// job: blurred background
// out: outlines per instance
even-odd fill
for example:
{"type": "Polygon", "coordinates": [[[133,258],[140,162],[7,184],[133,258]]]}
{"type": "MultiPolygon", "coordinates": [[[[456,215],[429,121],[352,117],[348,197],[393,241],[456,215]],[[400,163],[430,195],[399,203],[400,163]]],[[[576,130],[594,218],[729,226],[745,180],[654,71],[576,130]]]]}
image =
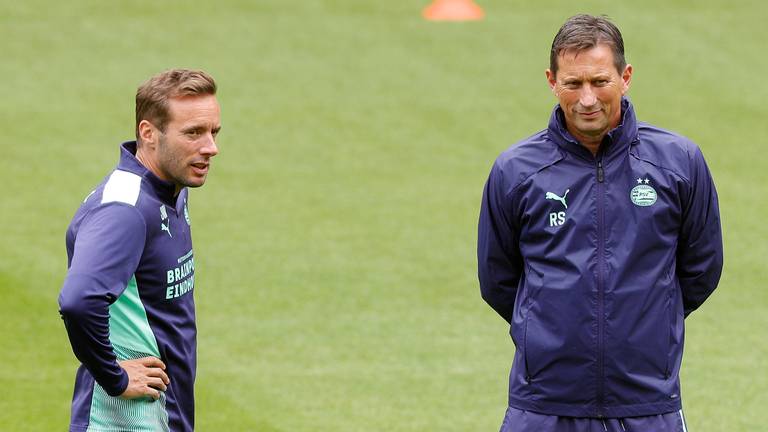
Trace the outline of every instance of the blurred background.
{"type": "Polygon", "coordinates": [[[152,74],[174,67],[203,68],[218,81],[223,127],[207,185],[191,192],[190,205],[195,244],[199,345],[197,392],[197,431],[498,431],[506,406],[507,376],[514,352],[505,322],[480,300],[476,277],[476,224],[483,183],[496,156],[515,142],[544,128],[555,101],[544,78],[552,38],[564,20],[577,13],[608,14],[623,32],[628,60],[636,68],[630,93],[640,119],[687,135],[702,147],[719,189],[727,264],[718,292],[689,318],[682,376],[684,408],[691,432],[750,431],[764,429],[768,370],[767,201],[758,188],[767,183],[768,92],[762,80],[768,64],[765,54],[767,7],[762,1],[547,1],[477,0],[487,14],[483,21],[455,23],[427,22],[420,15],[429,0],[116,1],[0,1],[0,76],[3,82],[0,124],[3,158],[0,227],[0,431],[65,431],[77,361],[69,346],[56,301],[66,270],[64,232],[79,203],[117,163],[119,142],[133,138],[135,89],[152,74]]]}

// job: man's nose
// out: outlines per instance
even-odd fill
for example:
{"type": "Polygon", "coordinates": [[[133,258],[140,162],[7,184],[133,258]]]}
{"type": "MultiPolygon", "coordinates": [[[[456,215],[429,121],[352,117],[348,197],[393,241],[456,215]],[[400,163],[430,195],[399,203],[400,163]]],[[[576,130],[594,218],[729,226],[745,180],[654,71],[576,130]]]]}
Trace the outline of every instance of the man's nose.
{"type": "Polygon", "coordinates": [[[581,106],[587,107],[591,107],[597,103],[597,99],[593,90],[591,86],[587,84],[582,87],[579,97],[579,102],[581,106]]]}
{"type": "Polygon", "coordinates": [[[206,137],[206,142],[200,150],[200,153],[209,157],[212,157],[218,154],[219,151],[216,142],[216,138],[209,132],[206,137]]]}

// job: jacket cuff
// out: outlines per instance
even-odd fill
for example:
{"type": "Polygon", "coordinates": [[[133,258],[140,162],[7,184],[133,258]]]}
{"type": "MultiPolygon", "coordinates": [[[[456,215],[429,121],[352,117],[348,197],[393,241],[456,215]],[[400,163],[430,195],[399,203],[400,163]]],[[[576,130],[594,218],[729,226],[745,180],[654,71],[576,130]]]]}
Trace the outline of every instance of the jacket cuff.
{"type": "Polygon", "coordinates": [[[109,396],[115,397],[119,396],[124,393],[128,386],[129,380],[128,374],[125,370],[121,368],[121,375],[119,381],[114,385],[108,385],[106,386],[102,385],[102,387],[109,396]]]}

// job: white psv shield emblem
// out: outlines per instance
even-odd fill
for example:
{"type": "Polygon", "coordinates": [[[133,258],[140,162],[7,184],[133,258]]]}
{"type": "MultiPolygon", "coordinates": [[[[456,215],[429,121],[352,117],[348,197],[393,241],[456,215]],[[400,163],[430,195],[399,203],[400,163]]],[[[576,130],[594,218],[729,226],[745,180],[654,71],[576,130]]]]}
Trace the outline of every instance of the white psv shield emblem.
{"type": "Polygon", "coordinates": [[[646,184],[642,184],[636,186],[631,189],[630,196],[631,200],[635,205],[643,207],[650,206],[654,204],[657,200],[657,193],[654,188],[646,184]]]}

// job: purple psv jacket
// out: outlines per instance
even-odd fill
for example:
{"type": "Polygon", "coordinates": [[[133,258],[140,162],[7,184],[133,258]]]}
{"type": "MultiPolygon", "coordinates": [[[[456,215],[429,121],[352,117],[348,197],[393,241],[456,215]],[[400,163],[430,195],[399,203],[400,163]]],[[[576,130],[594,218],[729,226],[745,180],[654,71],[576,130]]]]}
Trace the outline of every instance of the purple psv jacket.
{"type": "Polygon", "coordinates": [[[73,351],[81,363],[75,382],[70,431],[192,431],[194,427],[194,385],[196,365],[196,334],[194,294],[194,260],[191,235],[191,223],[187,207],[188,189],[184,188],[175,196],[175,185],[157,178],[135,158],[136,142],[122,144],[119,165],[85,199],[77,211],[67,231],[66,240],[69,269],[59,297],[60,310],[73,351]],[[118,361],[148,356],[160,358],[165,364],[170,383],[157,402],[149,398],[126,400],[118,397],[128,386],[128,374],[119,366],[118,361]]]}
{"type": "Polygon", "coordinates": [[[479,221],[478,269],[481,292],[485,301],[512,325],[510,331],[516,350],[510,377],[509,406],[550,415],[582,417],[634,417],[672,412],[681,409],[679,374],[683,351],[684,317],[699,307],[717,286],[722,268],[722,239],[716,190],[700,149],[686,138],[637,121],[631,102],[622,99],[622,123],[607,134],[596,157],[566,131],[562,109],[554,108],[548,128],[511,147],[497,158],[485,187],[479,221]]]}

